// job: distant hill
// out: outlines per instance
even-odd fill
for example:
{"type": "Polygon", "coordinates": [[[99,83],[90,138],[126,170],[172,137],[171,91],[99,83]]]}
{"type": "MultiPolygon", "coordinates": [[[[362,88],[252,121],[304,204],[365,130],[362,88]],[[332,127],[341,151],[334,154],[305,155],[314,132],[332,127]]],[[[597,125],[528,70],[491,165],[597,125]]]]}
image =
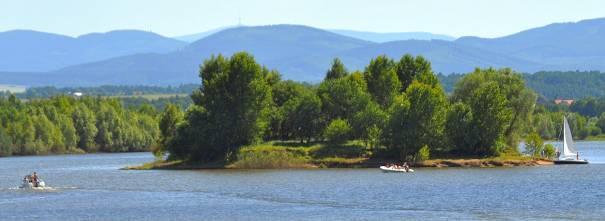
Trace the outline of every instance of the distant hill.
{"type": "MultiPolygon", "coordinates": [[[[531,29],[507,36],[498,38],[488,39],[473,37],[463,37],[454,41],[459,44],[496,52],[537,63],[543,64],[543,69],[552,70],[605,70],[605,36],[605,18],[601,18],[568,23],[557,23],[537,28],[531,29]]],[[[516,69],[528,70],[528,68],[521,67],[516,69]]],[[[535,71],[535,69],[529,69],[535,71]]]]}
{"type": "Polygon", "coordinates": [[[198,33],[173,37],[175,39],[186,42],[191,43],[199,40],[216,33],[222,31],[226,29],[232,28],[235,26],[225,26],[227,27],[222,27],[206,31],[198,33]]]}
{"type": "Polygon", "coordinates": [[[139,53],[165,53],[183,47],[186,43],[149,32],[129,30],[114,31],[105,33],[95,33],[80,36],[76,38],[60,35],[48,33],[24,30],[13,30],[15,31],[0,32],[0,71],[23,72],[39,72],[50,71],[67,66],[102,60],[111,58],[139,53]]]}
{"type": "MultiPolygon", "coordinates": [[[[245,51],[252,53],[259,62],[270,68],[279,70],[285,78],[306,81],[317,81],[323,78],[324,74],[332,59],[340,52],[369,45],[374,43],[340,35],[319,29],[304,26],[292,25],[272,25],[274,26],[242,27],[228,29],[194,42],[180,50],[170,53],[162,54],[148,53],[114,58],[99,62],[95,62],[68,67],[48,74],[57,84],[70,85],[74,82],[73,77],[79,79],[77,83],[83,85],[114,84],[145,84],[160,85],[199,82],[198,76],[199,66],[204,60],[212,55],[221,53],[228,56],[236,52],[245,51]],[[73,80],[65,82],[68,78],[73,80]]],[[[30,84],[41,85],[42,82],[35,81],[30,84]]]]}
{"type": "MultiPolygon", "coordinates": [[[[378,43],[351,37],[320,29],[297,25],[280,25],[230,28],[220,31],[188,44],[175,40],[168,39],[179,47],[154,47],[157,51],[144,51],[149,44],[118,43],[114,40],[107,46],[87,47],[87,53],[79,52],[81,58],[63,59],[63,54],[74,54],[68,50],[73,38],[50,34],[32,35],[29,40],[30,44],[9,44],[0,38],[0,43],[5,50],[0,51],[2,65],[15,64],[28,65],[32,67],[53,65],[60,66],[70,62],[76,64],[44,73],[34,70],[9,69],[0,67],[0,84],[51,85],[85,86],[106,84],[155,85],[176,85],[184,83],[199,83],[199,65],[211,55],[220,53],[228,56],[237,51],[247,51],[253,54],[258,61],[269,68],[279,70],[285,79],[314,82],[321,81],[333,57],[340,57],[350,70],[363,69],[373,57],[384,54],[398,59],[406,53],[425,56],[431,61],[435,72],[446,74],[471,72],[475,67],[509,67],[519,72],[532,73],[540,71],[588,71],[592,70],[605,71],[605,19],[594,19],[573,23],[554,24],[524,31],[500,38],[487,39],[474,37],[464,37],[454,41],[432,40],[406,40],[378,43]],[[107,51],[130,55],[108,57],[104,60],[81,62],[95,55],[111,56],[107,51]],[[47,39],[44,43],[37,43],[36,38],[47,39]],[[32,58],[27,56],[36,53],[43,54],[32,58]],[[47,56],[54,59],[45,60],[38,58],[47,56]]],[[[83,42],[85,38],[93,41],[95,35],[78,37],[77,42],[83,42]]]]}
{"type": "Polygon", "coordinates": [[[361,69],[368,64],[370,59],[379,55],[384,54],[389,56],[395,59],[399,59],[403,54],[408,53],[414,55],[421,55],[431,61],[433,70],[446,74],[455,73],[464,73],[472,71],[476,67],[530,67],[535,70],[539,65],[534,63],[512,57],[506,55],[485,50],[468,47],[451,42],[435,40],[431,41],[408,40],[406,41],[396,41],[362,47],[343,52],[339,54],[345,64],[356,69],[361,69]]]}
{"type": "Polygon", "coordinates": [[[348,30],[328,30],[330,31],[342,35],[360,39],[378,43],[382,43],[391,41],[412,40],[437,40],[452,41],[456,39],[456,38],[447,35],[428,33],[430,32],[395,32],[385,33],[371,32],[348,30]]]}

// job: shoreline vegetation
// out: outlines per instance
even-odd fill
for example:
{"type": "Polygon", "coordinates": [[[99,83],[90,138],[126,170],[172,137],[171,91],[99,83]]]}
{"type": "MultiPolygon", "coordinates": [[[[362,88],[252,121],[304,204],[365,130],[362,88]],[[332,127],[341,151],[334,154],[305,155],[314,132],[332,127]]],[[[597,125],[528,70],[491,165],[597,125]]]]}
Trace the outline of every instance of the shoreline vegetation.
{"type": "MultiPolygon", "coordinates": [[[[270,142],[258,145],[242,148],[237,155],[241,157],[231,162],[219,161],[204,163],[175,160],[156,160],[142,165],[128,166],[121,169],[127,170],[145,170],[154,169],[177,170],[220,169],[306,169],[329,168],[376,168],[387,163],[399,162],[395,159],[382,157],[374,157],[363,155],[370,153],[367,148],[362,147],[362,141],[351,141],[343,145],[331,145],[327,143],[300,144],[296,142],[270,142]]],[[[553,165],[552,160],[519,155],[515,156],[487,157],[486,158],[474,157],[446,156],[439,158],[409,163],[414,167],[434,167],[438,168],[457,167],[479,167],[483,168],[525,166],[534,166],[553,165]]]]}
{"type": "MultiPolygon", "coordinates": [[[[0,156],[58,153],[75,148],[88,152],[121,152],[151,150],[157,159],[164,159],[129,169],[270,168],[324,168],[377,167],[384,164],[409,162],[416,167],[488,167],[548,165],[553,157],[555,153],[554,145],[544,143],[542,139],[555,139],[560,132],[562,116],[568,116],[572,129],[580,139],[603,139],[601,128],[605,128],[605,114],[598,116],[595,107],[605,108],[605,101],[590,99],[580,101],[569,109],[539,105],[537,94],[525,85],[523,75],[510,69],[477,69],[460,77],[450,93],[446,93],[437,75],[432,70],[430,62],[421,56],[403,55],[398,61],[383,55],[370,60],[365,69],[349,72],[338,58],[334,59],[322,82],[312,84],[282,80],[280,73],[257,63],[252,55],[245,52],[238,52],[229,57],[218,55],[205,60],[200,67],[201,86],[195,88],[188,99],[173,99],[184,102],[164,104],[161,112],[153,105],[128,98],[78,97],[65,96],[21,101],[14,95],[0,96],[0,150],[0,156]],[[523,150],[518,147],[521,140],[526,140],[523,150]]],[[[110,92],[126,91],[132,94],[141,87],[107,87],[110,92]]],[[[52,94],[53,88],[39,90],[40,94],[52,94]]],[[[190,86],[183,86],[172,91],[191,90],[190,86]]],[[[157,90],[152,88],[142,88],[146,91],[157,90]]]]}
{"type": "MultiPolygon", "coordinates": [[[[160,136],[157,148],[152,149],[157,159],[168,158],[129,169],[180,169],[225,168],[251,169],[298,168],[377,167],[384,164],[410,162],[414,166],[437,167],[483,167],[547,165],[550,161],[534,159],[552,159],[555,153],[553,145],[543,143],[534,125],[525,122],[531,122],[537,98],[536,93],[526,87],[521,74],[508,69],[477,69],[458,80],[452,94],[446,94],[429,61],[420,56],[404,55],[397,61],[383,55],[372,59],[363,71],[349,72],[338,58],[334,59],[322,82],[315,86],[281,79],[280,74],[257,63],[252,55],[240,51],[230,57],[214,56],[204,61],[200,68],[201,87],[192,93],[193,104],[184,112],[174,105],[168,105],[159,117],[160,136]],[[522,154],[519,149],[519,142],[525,137],[526,143],[522,154]]],[[[555,119],[560,116],[551,114],[544,117],[555,119]]]]}
{"type": "MultiPolygon", "coordinates": [[[[174,106],[168,105],[159,117],[160,139],[154,153],[157,159],[168,158],[126,169],[190,169],[231,168],[240,169],[369,167],[376,168],[383,164],[408,162],[417,167],[488,167],[548,165],[550,161],[537,159],[552,159],[555,153],[554,146],[544,143],[532,122],[537,95],[525,85],[522,75],[509,69],[477,69],[459,79],[451,94],[446,94],[429,61],[420,56],[404,55],[398,61],[383,55],[371,59],[365,70],[349,72],[338,58],[334,59],[322,82],[314,85],[282,80],[279,73],[257,63],[252,55],[240,51],[230,57],[214,56],[204,61],[200,68],[201,87],[192,93],[193,104],[184,112],[174,106]],[[525,138],[527,142],[522,154],[519,149],[519,141],[525,138]]],[[[551,119],[558,119],[559,115],[550,114],[547,109],[539,109],[545,118],[540,123],[549,123],[551,119]]],[[[550,123],[548,129],[557,130],[550,123]]]]}
{"type": "MultiPolygon", "coordinates": [[[[182,161],[166,161],[162,160],[146,163],[142,165],[128,166],[121,169],[126,170],[194,170],[217,169],[309,169],[332,168],[372,168],[376,169],[383,164],[381,159],[371,159],[359,158],[357,159],[352,159],[347,163],[340,163],[334,166],[328,167],[311,163],[300,164],[283,167],[274,167],[270,168],[262,167],[237,167],[232,164],[226,165],[219,163],[208,163],[198,164],[200,163],[189,164],[182,161]]],[[[497,158],[493,159],[489,158],[447,159],[436,159],[423,161],[415,163],[411,163],[411,167],[430,168],[450,168],[454,167],[469,168],[483,168],[506,167],[531,166],[543,166],[554,165],[553,160],[543,159],[533,159],[528,157],[521,159],[501,159],[497,158]]]]}

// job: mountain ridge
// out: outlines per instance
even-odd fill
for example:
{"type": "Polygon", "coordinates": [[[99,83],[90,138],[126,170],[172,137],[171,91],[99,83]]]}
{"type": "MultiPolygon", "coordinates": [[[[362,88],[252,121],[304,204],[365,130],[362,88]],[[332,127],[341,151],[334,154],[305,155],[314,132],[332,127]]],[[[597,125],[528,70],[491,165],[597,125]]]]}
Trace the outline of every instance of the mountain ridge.
{"type": "MultiPolygon", "coordinates": [[[[272,69],[280,70],[285,79],[314,82],[321,81],[333,58],[340,57],[349,70],[362,70],[372,57],[385,54],[397,60],[404,54],[422,55],[431,61],[435,71],[444,74],[469,72],[478,67],[509,67],[520,72],[531,73],[539,71],[596,70],[605,70],[605,25],[605,19],[593,19],[585,21],[547,25],[496,38],[463,37],[453,41],[433,40],[406,40],[378,43],[345,36],[326,30],[300,25],[241,26],[220,31],[175,50],[161,53],[149,52],[118,56],[103,60],[67,66],[47,73],[36,74],[36,76],[46,75],[58,80],[50,82],[44,79],[29,83],[34,85],[55,84],[80,84],[87,85],[110,84],[143,84],[160,85],[198,82],[199,66],[203,60],[214,54],[222,54],[227,56],[240,51],[247,51],[254,55],[258,62],[272,69]]],[[[0,75],[5,79],[3,83],[25,82],[26,76],[13,76],[6,73],[0,75]]],[[[56,41],[61,42],[63,38],[56,37],[56,41]]],[[[32,75],[30,72],[22,75],[32,75]]]]}

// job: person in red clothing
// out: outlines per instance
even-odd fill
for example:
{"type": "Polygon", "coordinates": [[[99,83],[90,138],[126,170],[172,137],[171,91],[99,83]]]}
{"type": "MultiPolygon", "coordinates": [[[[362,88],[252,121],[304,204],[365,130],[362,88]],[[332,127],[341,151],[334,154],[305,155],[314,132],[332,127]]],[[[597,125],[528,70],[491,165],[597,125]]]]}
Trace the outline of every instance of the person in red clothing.
{"type": "Polygon", "coordinates": [[[33,174],[31,178],[34,185],[36,188],[38,185],[38,177],[36,172],[33,172],[33,174]]]}

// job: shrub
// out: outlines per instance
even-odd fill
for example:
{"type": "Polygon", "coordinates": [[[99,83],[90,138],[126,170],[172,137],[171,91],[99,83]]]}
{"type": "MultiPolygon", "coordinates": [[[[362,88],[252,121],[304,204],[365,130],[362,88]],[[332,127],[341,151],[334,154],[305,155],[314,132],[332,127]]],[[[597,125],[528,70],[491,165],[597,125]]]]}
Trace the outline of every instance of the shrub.
{"type": "Polygon", "coordinates": [[[417,159],[418,161],[422,161],[430,159],[430,150],[428,146],[426,145],[425,145],[420,149],[419,150],[417,156],[418,156],[417,159]]]}
{"type": "Polygon", "coordinates": [[[542,152],[544,148],[544,143],[541,138],[536,132],[529,134],[525,139],[525,153],[531,156],[541,156],[542,152]]]}
{"type": "Polygon", "coordinates": [[[342,144],[347,141],[351,132],[351,128],[348,122],[344,120],[340,119],[335,119],[328,125],[324,131],[324,134],[330,143],[335,144],[342,144]]]}
{"type": "Polygon", "coordinates": [[[597,136],[601,134],[602,132],[601,128],[600,128],[596,126],[591,126],[590,129],[590,135],[593,136],[597,136]]]}
{"type": "Polygon", "coordinates": [[[307,163],[307,159],[303,156],[301,151],[291,150],[289,148],[277,147],[272,148],[258,147],[251,147],[247,148],[242,148],[237,155],[237,161],[232,165],[236,168],[245,169],[264,169],[287,168],[296,168],[305,167],[307,163]]]}
{"type": "Polygon", "coordinates": [[[550,144],[546,144],[545,146],[544,144],[544,151],[543,149],[544,154],[544,158],[545,157],[549,159],[550,159],[554,158],[556,153],[556,149],[555,149],[554,145],[550,144]]]}

